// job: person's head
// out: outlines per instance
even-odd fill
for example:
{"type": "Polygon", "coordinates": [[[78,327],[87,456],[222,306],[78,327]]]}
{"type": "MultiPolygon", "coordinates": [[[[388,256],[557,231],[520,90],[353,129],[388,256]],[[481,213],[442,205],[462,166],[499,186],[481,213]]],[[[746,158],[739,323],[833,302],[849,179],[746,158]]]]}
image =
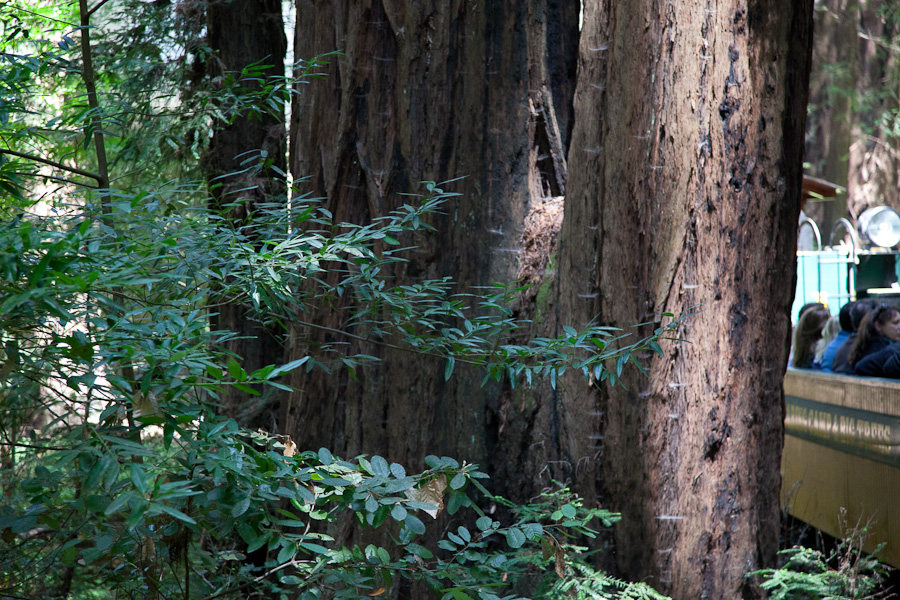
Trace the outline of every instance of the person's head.
{"type": "Polygon", "coordinates": [[[849,332],[854,331],[851,315],[851,310],[856,303],[851,301],[843,305],[840,310],[838,317],[841,330],[849,332]]]}
{"type": "Polygon", "coordinates": [[[832,315],[828,320],[822,331],[822,336],[816,344],[815,351],[815,356],[814,363],[821,363],[824,356],[825,350],[829,343],[831,343],[835,338],[842,328],[838,317],[832,315]]]}
{"type": "Polygon", "coordinates": [[[810,310],[814,308],[819,309],[826,309],[823,303],[818,302],[809,303],[805,304],[799,309],[798,314],[798,323],[805,313],[810,310]]]}
{"type": "Polygon", "coordinates": [[[829,311],[823,307],[819,308],[813,307],[803,313],[794,331],[792,364],[801,368],[810,366],[815,349],[816,342],[822,337],[822,331],[830,317],[829,311]]]}
{"type": "Polygon", "coordinates": [[[860,325],[856,338],[848,356],[848,360],[851,365],[855,366],[857,362],[867,354],[873,341],[880,336],[894,342],[900,341],[900,312],[894,307],[884,304],[879,304],[865,315],[860,325]]]}
{"type": "Polygon", "coordinates": [[[877,333],[893,342],[900,341],[900,311],[893,307],[885,305],[880,305],[871,311],[873,325],[877,333]]]}
{"type": "Polygon", "coordinates": [[[853,332],[859,332],[861,324],[864,318],[875,306],[875,302],[870,299],[864,299],[856,302],[850,310],[851,322],[853,332]]]}

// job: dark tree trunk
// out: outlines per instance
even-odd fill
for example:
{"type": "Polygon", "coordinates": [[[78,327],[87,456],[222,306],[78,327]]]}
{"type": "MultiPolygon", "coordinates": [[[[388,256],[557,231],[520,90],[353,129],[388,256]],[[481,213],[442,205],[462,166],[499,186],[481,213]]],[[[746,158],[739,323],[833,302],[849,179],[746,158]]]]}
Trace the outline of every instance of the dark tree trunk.
{"type": "MultiPolygon", "coordinates": [[[[204,162],[212,196],[212,206],[226,210],[236,229],[248,224],[248,216],[260,202],[285,202],[285,189],[278,173],[286,172],[286,132],[283,115],[265,113],[258,118],[238,117],[227,127],[215,131],[204,162]]],[[[213,79],[237,72],[252,64],[270,65],[261,74],[267,77],[283,77],[286,42],[280,0],[210,0],[207,6],[208,44],[217,53],[207,60],[208,75],[213,79]]],[[[236,332],[237,337],[226,346],[239,357],[244,369],[249,372],[270,364],[280,363],[283,357],[283,334],[251,317],[249,307],[233,303],[218,306],[211,322],[214,329],[236,332]]],[[[251,400],[246,393],[232,390],[223,393],[222,402],[227,414],[237,418],[245,426],[274,430],[276,413],[266,403],[269,398],[251,400]]]]}
{"type": "MultiPolygon", "coordinates": [[[[332,50],[344,51],[328,68],[328,78],[303,87],[292,116],[292,171],[296,179],[309,177],[298,189],[320,195],[337,220],[367,223],[405,202],[400,193],[423,191],[419,181],[466,177],[448,188],[460,193],[433,222],[438,231],[412,239],[418,246],[394,272],[396,284],[450,275],[459,283],[458,291],[517,277],[523,220],[533,203],[549,195],[561,195],[566,182],[564,150],[571,127],[571,104],[578,32],[578,2],[442,2],[350,1],[332,3],[297,1],[296,56],[305,58],[332,50]]],[[[446,454],[484,465],[496,449],[501,387],[481,384],[484,373],[459,368],[450,382],[443,381],[444,362],[375,347],[363,349],[383,361],[358,371],[356,382],[344,371],[323,377],[294,374],[291,382],[302,390],[285,405],[283,424],[303,447],[325,445],[342,454],[379,453],[415,468],[427,453],[446,454]]],[[[293,330],[290,349],[296,358],[327,339],[313,330],[293,330]]],[[[320,324],[335,325],[340,317],[325,312],[307,316],[320,324]]]]}
{"type": "Polygon", "coordinates": [[[664,343],[665,357],[644,356],[650,380],[633,370],[626,371],[625,386],[607,390],[602,399],[582,381],[568,381],[561,426],[568,432],[573,460],[594,457],[597,433],[604,436],[601,460],[607,503],[624,513],[616,533],[618,564],[627,576],[646,581],[679,599],[758,597],[760,592],[744,574],[774,562],[779,530],[779,469],[784,413],[782,379],[786,364],[810,57],[813,0],[789,3],[732,0],[717,2],[644,0],[621,3],[606,1],[586,2],[564,222],[560,238],[560,313],[587,320],[598,313],[604,323],[622,326],[663,320],[663,313],[683,314],[697,307],[702,311],[679,324],[678,338],[664,343]]]}

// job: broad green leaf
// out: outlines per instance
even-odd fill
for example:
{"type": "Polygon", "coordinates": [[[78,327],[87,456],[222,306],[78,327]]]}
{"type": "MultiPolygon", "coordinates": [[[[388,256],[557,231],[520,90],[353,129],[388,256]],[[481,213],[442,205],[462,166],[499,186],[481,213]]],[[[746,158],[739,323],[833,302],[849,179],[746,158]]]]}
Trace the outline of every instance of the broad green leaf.
{"type": "Polygon", "coordinates": [[[459,472],[452,478],[449,484],[451,489],[458,490],[464,487],[467,481],[467,478],[465,472],[459,472]]]}
{"type": "Polygon", "coordinates": [[[238,501],[232,508],[231,513],[230,513],[232,517],[239,517],[245,513],[249,509],[251,502],[250,498],[246,497],[238,501]]]}
{"type": "Polygon", "coordinates": [[[391,510],[391,515],[395,520],[400,522],[404,522],[407,516],[407,511],[400,503],[395,504],[391,510]]]}
{"type": "Polygon", "coordinates": [[[373,471],[375,475],[383,477],[389,477],[391,473],[389,466],[386,460],[380,456],[375,455],[371,457],[370,462],[373,471]]]}
{"type": "Polygon", "coordinates": [[[459,509],[470,504],[468,497],[464,493],[454,492],[449,495],[447,503],[447,510],[449,514],[453,515],[457,513],[459,509]]]}
{"type": "Polygon", "coordinates": [[[517,549],[524,545],[526,538],[524,534],[520,529],[514,527],[507,530],[506,535],[506,539],[509,546],[514,549],[517,549]]]}
{"type": "Polygon", "coordinates": [[[404,521],[405,525],[412,531],[417,534],[421,535],[425,533],[426,529],[424,523],[419,519],[415,516],[411,514],[407,514],[406,518],[404,521]]]}
{"type": "Polygon", "coordinates": [[[239,382],[247,379],[247,374],[234,357],[230,356],[227,363],[227,367],[228,371],[232,378],[239,382]]]}
{"type": "Polygon", "coordinates": [[[318,457],[322,464],[327,466],[333,463],[334,459],[331,453],[328,449],[323,447],[319,449],[318,453],[318,457]]]}

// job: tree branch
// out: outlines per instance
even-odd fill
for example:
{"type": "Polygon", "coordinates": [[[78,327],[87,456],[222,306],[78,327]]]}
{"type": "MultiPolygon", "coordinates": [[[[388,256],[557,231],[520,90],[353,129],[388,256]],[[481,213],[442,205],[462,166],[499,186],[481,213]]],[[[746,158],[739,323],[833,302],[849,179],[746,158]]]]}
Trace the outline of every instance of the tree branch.
{"type": "Polygon", "coordinates": [[[109,1],[110,0],[101,0],[99,3],[89,10],[87,12],[87,16],[89,17],[96,11],[109,1]]]}
{"type": "Polygon", "coordinates": [[[384,341],[361,336],[337,329],[300,320],[294,320],[295,323],[353,339],[364,342],[405,352],[417,355],[442,359],[446,359],[452,357],[456,362],[478,366],[484,366],[484,362],[480,362],[472,359],[441,354],[436,352],[397,345],[384,341]]]}
{"type": "Polygon", "coordinates": [[[67,166],[55,161],[47,159],[34,155],[6,149],[0,148],[0,154],[6,154],[44,164],[66,171],[93,179],[100,183],[104,180],[101,175],[87,171],[74,167],[67,166]]]}
{"type": "Polygon", "coordinates": [[[16,171],[14,174],[29,177],[35,177],[44,179],[48,179],[63,183],[90,188],[91,189],[97,189],[96,187],[69,179],[66,178],[38,173],[32,173],[16,171]]]}

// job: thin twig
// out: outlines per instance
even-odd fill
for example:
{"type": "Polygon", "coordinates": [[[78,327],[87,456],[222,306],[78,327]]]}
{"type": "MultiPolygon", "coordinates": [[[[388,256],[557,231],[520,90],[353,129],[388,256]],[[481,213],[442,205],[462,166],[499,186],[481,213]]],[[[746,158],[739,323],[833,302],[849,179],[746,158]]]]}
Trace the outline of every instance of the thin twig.
{"type": "Polygon", "coordinates": [[[66,21],[47,16],[18,6],[14,7],[14,9],[20,12],[24,12],[33,16],[67,25],[73,28],[77,26],[73,24],[66,21]]]}
{"type": "Polygon", "coordinates": [[[96,11],[109,1],[110,0],[101,0],[99,3],[92,8],[87,11],[87,16],[89,17],[96,11]]]}
{"type": "Polygon", "coordinates": [[[0,445],[5,446],[19,447],[24,448],[28,448],[37,450],[54,451],[61,451],[71,449],[66,447],[46,446],[41,446],[37,445],[27,444],[16,442],[6,442],[0,441],[0,445]]]}
{"type": "Polygon", "coordinates": [[[262,581],[271,575],[289,566],[298,566],[296,560],[292,558],[292,560],[277,566],[257,577],[232,588],[223,590],[217,593],[205,597],[201,600],[215,600],[222,597],[239,591],[262,581]]]}
{"type": "MultiPolygon", "coordinates": [[[[364,342],[373,344],[418,355],[427,356],[445,359],[449,357],[438,353],[428,351],[424,351],[413,348],[405,347],[389,343],[384,341],[356,335],[348,332],[333,328],[304,321],[296,320],[295,323],[300,325],[307,326],[364,342]]],[[[482,367],[485,363],[459,357],[453,357],[458,362],[482,367]]]]}
{"type": "Polygon", "coordinates": [[[31,154],[0,148],[0,154],[7,154],[21,158],[41,163],[63,170],[76,174],[91,178],[100,183],[104,180],[101,175],[77,168],[64,165],[58,162],[47,159],[31,154]]]}
{"type": "Polygon", "coordinates": [[[66,178],[38,173],[31,173],[15,171],[14,174],[18,175],[35,177],[47,179],[78,186],[86,187],[92,189],[97,189],[96,187],[69,179],[66,178]]]}

